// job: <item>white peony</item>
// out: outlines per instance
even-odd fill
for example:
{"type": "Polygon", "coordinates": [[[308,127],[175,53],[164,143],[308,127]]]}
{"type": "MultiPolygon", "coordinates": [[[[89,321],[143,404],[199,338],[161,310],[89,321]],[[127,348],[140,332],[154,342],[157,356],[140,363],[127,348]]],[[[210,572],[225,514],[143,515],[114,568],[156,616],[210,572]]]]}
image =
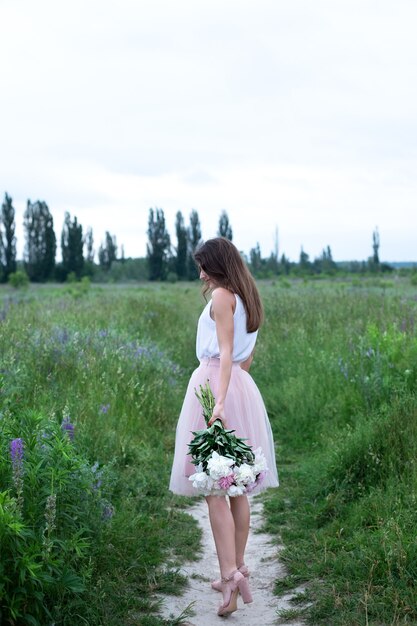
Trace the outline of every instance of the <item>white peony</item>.
{"type": "Polygon", "coordinates": [[[241,486],[233,485],[232,484],[227,491],[227,495],[231,496],[229,497],[234,497],[243,495],[245,492],[245,487],[241,486]]]}
{"type": "Polygon", "coordinates": [[[234,460],[220,455],[216,452],[214,450],[211,457],[207,463],[207,469],[209,474],[211,478],[215,481],[223,477],[230,475],[234,471],[230,468],[234,464],[234,460]]]}
{"type": "Polygon", "coordinates": [[[234,472],[236,480],[237,485],[246,485],[255,481],[256,476],[258,472],[254,474],[254,467],[247,464],[248,463],[243,463],[243,464],[235,468],[234,472]]]}
{"type": "Polygon", "coordinates": [[[263,453],[261,448],[259,447],[254,451],[255,459],[253,468],[255,476],[261,472],[263,471],[267,471],[268,470],[267,463],[266,459],[263,453]]]}
{"type": "Polygon", "coordinates": [[[204,495],[210,495],[214,482],[211,477],[204,472],[196,472],[188,478],[193,483],[193,487],[197,489],[201,493],[204,495]]]}

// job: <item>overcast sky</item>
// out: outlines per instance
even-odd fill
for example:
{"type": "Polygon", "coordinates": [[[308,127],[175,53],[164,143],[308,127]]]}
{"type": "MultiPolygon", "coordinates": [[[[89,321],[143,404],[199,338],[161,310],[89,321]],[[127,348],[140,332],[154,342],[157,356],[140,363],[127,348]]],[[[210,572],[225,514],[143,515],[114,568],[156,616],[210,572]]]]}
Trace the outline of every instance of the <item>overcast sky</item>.
{"type": "Polygon", "coordinates": [[[258,241],[265,256],[274,248],[275,228],[279,234],[279,251],[296,261],[302,245],[313,259],[329,244],[336,260],[368,258],[372,251],[372,232],[378,226],[381,242],[380,255],[385,261],[417,260],[417,2],[413,0],[191,0],[70,0],[0,0],[0,194],[11,194],[16,210],[19,253],[23,246],[22,219],[27,200],[45,200],[53,214],[57,235],[61,232],[65,210],[93,229],[97,248],[107,229],[116,236],[128,256],[145,256],[149,207],[163,208],[174,245],[176,212],[181,209],[187,221],[192,208],[199,212],[204,239],[216,235],[220,211],[228,211],[236,245],[247,253],[258,241]]]}

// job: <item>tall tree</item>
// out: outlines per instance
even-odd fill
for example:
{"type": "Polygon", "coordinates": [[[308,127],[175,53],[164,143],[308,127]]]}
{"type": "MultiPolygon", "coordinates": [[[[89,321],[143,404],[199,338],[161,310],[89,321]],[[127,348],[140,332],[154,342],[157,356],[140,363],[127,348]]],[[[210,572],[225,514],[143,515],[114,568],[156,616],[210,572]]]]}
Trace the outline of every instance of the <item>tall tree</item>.
{"type": "Polygon", "coordinates": [[[265,260],[265,269],[269,272],[267,273],[278,274],[279,272],[279,261],[275,254],[275,251],[271,251],[269,258],[265,260]]]}
{"type": "Polygon", "coordinates": [[[177,243],[175,263],[175,270],[177,275],[180,280],[183,280],[187,278],[187,230],[184,223],[184,219],[181,211],[178,211],[176,215],[176,231],[177,243]]]}
{"type": "Polygon", "coordinates": [[[280,260],[280,265],[284,274],[287,275],[290,273],[291,264],[289,258],[288,259],[284,253],[283,253],[280,260]]]}
{"type": "Polygon", "coordinates": [[[76,217],[71,221],[70,213],[66,212],[61,237],[62,263],[65,274],[66,276],[72,271],[79,279],[84,268],[83,241],[82,225],[80,223],[79,225],[76,217]]]}
{"type": "Polygon", "coordinates": [[[303,247],[301,247],[300,255],[299,260],[299,267],[301,271],[309,271],[311,268],[311,263],[309,260],[309,255],[303,249],[303,247]]]}
{"type": "Polygon", "coordinates": [[[232,242],[233,236],[233,232],[229,220],[227,212],[224,209],[220,215],[218,231],[218,236],[227,238],[232,242]]]}
{"type": "Polygon", "coordinates": [[[110,270],[112,264],[117,258],[117,252],[116,237],[111,235],[107,230],[105,236],[105,240],[104,244],[100,245],[98,253],[99,263],[101,267],[107,271],[110,270]]]}
{"type": "Polygon", "coordinates": [[[327,248],[324,248],[320,257],[314,259],[313,266],[314,271],[318,273],[325,272],[330,274],[334,273],[337,267],[335,262],[333,261],[332,254],[330,246],[327,246],[327,248]]]}
{"type": "Polygon", "coordinates": [[[256,275],[262,268],[263,262],[259,242],[257,242],[256,246],[250,250],[249,256],[250,258],[250,263],[251,271],[256,275]]]}
{"type": "Polygon", "coordinates": [[[202,235],[200,222],[197,210],[192,210],[190,216],[190,225],[187,230],[188,250],[188,280],[194,280],[198,278],[198,273],[194,259],[194,253],[201,241],[202,235]]]}
{"type": "Polygon", "coordinates": [[[378,270],[380,266],[379,252],[380,240],[378,229],[377,227],[373,233],[373,250],[372,263],[374,270],[378,270]]]}
{"type": "Polygon", "coordinates": [[[94,261],[95,252],[93,247],[94,245],[93,231],[91,227],[88,227],[86,233],[85,239],[86,253],[85,260],[93,265],[94,261]]]}
{"type": "Polygon", "coordinates": [[[26,240],[25,245],[24,260],[25,268],[30,279],[35,282],[41,282],[49,279],[53,277],[55,267],[56,245],[56,238],[53,225],[53,218],[46,203],[42,201],[37,201],[32,203],[28,199],[26,210],[24,216],[24,228],[26,240]]]}
{"type": "Polygon", "coordinates": [[[168,272],[168,262],[171,246],[170,237],[166,227],[164,213],[163,209],[155,209],[149,208],[148,229],[147,258],[148,264],[149,278],[151,281],[160,280],[165,280],[168,272]]]}
{"type": "Polygon", "coordinates": [[[323,271],[330,272],[328,273],[332,273],[337,269],[337,265],[333,259],[331,248],[328,244],[327,249],[323,249],[322,256],[322,265],[323,271]]]}
{"type": "Polygon", "coordinates": [[[16,248],[15,225],[15,211],[12,202],[12,198],[5,192],[5,199],[2,205],[0,220],[0,276],[3,281],[7,281],[10,274],[16,271],[16,248]],[[4,228],[4,234],[2,231],[4,228]]]}

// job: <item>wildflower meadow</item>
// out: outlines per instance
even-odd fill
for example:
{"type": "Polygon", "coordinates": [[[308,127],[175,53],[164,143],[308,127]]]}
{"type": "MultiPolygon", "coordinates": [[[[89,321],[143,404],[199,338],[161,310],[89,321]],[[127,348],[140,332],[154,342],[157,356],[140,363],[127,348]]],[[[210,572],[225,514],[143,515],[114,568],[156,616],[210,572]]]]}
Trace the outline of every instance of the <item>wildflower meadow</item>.
{"type": "MultiPolygon", "coordinates": [[[[167,622],[158,611],[161,594],[180,593],[187,583],[179,570],[184,559],[199,558],[200,532],[187,510],[190,500],[172,495],[168,489],[177,419],[188,378],[195,366],[195,327],[203,302],[199,286],[192,283],[89,286],[31,286],[17,291],[5,286],[0,292],[0,623],[11,626],[113,625],[174,626],[185,621],[180,615],[167,622]]],[[[382,282],[374,278],[356,282],[340,279],[260,282],[266,313],[251,371],[265,400],[276,440],[280,487],[261,496],[265,506],[265,528],[286,546],[280,555],[289,574],[275,583],[277,595],[302,583],[306,590],[280,618],[302,617],[307,623],[337,626],[417,624],[417,524],[416,520],[417,450],[417,290],[406,278],[382,282]]]]}

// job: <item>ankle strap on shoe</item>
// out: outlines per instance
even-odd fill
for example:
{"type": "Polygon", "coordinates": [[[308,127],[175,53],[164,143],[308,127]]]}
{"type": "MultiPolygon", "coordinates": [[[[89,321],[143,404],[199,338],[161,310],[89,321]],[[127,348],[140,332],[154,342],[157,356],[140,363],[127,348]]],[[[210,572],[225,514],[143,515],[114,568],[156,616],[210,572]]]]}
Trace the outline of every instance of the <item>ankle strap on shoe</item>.
{"type": "Polygon", "coordinates": [[[226,583],[233,579],[235,574],[240,570],[236,569],[230,573],[228,577],[222,577],[221,581],[222,583],[226,583]]]}

